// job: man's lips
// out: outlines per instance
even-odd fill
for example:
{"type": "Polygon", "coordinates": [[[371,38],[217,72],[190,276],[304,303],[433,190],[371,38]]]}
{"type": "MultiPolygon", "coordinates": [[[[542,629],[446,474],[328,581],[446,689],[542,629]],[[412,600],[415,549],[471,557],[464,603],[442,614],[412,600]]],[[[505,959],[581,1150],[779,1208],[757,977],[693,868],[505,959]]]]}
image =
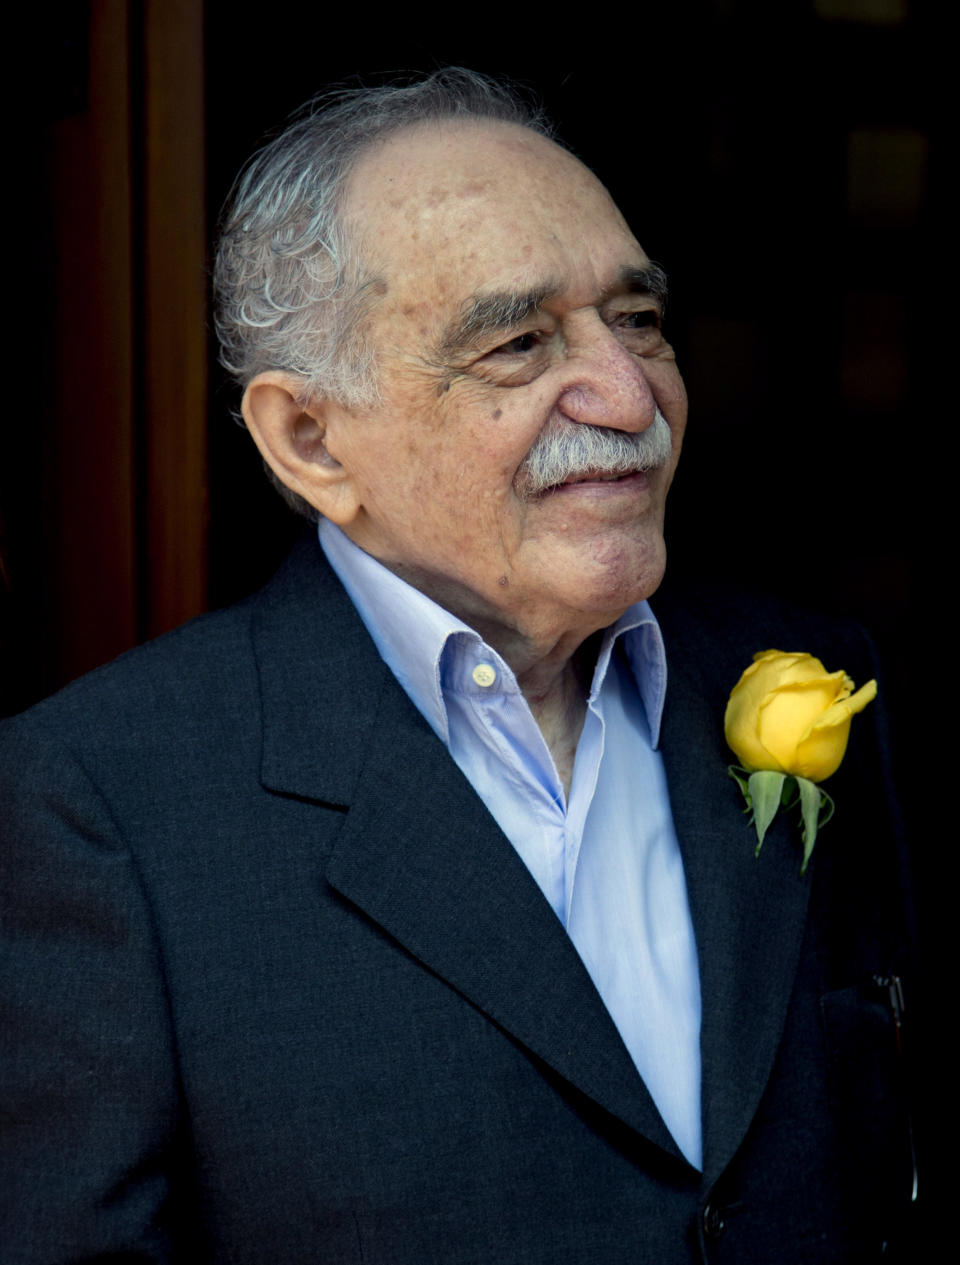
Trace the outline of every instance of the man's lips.
{"type": "Polygon", "coordinates": [[[564,482],[561,486],[567,486],[578,483],[587,482],[614,482],[631,477],[640,471],[630,471],[615,473],[590,472],[574,476],[564,482]]]}
{"type": "Polygon", "coordinates": [[[588,472],[575,475],[561,483],[553,485],[544,491],[549,492],[562,491],[563,489],[574,488],[585,484],[596,485],[604,485],[624,483],[642,478],[648,473],[644,468],[624,473],[588,472]]]}

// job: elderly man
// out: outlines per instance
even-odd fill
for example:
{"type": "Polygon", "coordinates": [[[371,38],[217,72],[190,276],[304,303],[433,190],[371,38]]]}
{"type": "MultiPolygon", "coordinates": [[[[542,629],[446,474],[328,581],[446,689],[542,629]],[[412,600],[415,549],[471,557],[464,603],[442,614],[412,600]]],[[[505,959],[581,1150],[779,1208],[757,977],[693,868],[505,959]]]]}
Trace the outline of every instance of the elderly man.
{"type": "Polygon", "coordinates": [[[879,1258],[895,1236],[912,1187],[912,1157],[898,1049],[905,927],[897,837],[874,717],[859,720],[836,789],[839,815],[802,876],[798,828],[781,814],[757,859],[721,740],[724,698],[756,650],[808,649],[863,680],[872,670],[859,636],[713,594],[646,606],[664,573],[663,515],[687,420],[684,389],[662,326],[665,282],[596,178],[503,88],[467,72],[442,72],[410,87],[348,94],[292,125],[252,161],[225,222],[217,272],[225,359],[242,383],[245,422],[284,493],[320,525],[263,593],[131,654],[7,725],[3,825],[12,845],[7,994],[18,1036],[7,1042],[7,1261],[164,1260],[405,1263],[842,1262],[879,1258]]]}

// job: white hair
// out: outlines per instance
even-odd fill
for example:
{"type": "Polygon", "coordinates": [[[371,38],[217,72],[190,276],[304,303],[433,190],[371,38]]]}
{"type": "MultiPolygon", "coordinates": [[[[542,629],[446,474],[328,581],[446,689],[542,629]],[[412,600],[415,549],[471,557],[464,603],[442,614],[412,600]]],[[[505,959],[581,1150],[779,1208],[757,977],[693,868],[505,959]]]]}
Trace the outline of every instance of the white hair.
{"type": "MultiPolygon", "coordinates": [[[[311,100],[282,132],[256,153],[239,177],[223,213],[214,270],[217,332],[221,342],[221,361],[243,388],[259,373],[271,369],[287,370],[303,378],[303,398],[328,397],[350,406],[374,403],[378,395],[375,353],[364,338],[364,315],[379,288],[377,278],[368,275],[343,225],[344,189],[357,160],[372,144],[405,127],[449,120],[492,120],[520,125],[552,138],[545,116],[512,87],[463,68],[446,68],[406,86],[393,85],[337,91],[311,100]]],[[[315,509],[274,479],[287,502],[315,520],[315,509]]]]}
{"type": "Polygon", "coordinates": [[[657,407],[653,423],[642,432],[629,432],[584,424],[561,417],[553,419],[538,436],[515,476],[514,489],[521,498],[530,499],[551,488],[574,479],[588,477],[620,476],[661,466],[669,462],[672,452],[672,435],[668,424],[657,407]]]}

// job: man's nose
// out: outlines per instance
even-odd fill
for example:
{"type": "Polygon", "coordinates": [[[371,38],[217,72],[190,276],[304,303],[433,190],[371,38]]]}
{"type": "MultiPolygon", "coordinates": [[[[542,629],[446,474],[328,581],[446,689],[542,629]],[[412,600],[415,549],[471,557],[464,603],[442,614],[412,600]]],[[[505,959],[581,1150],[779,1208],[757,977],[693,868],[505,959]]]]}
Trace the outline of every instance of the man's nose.
{"type": "Polygon", "coordinates": [[[621,345],[614,333],[598,320],[599,330],[593,327],[588,338],[580,340],[569,356],[568,365],[570,377],[558,400],[558,406],[563,415],[576,422],[633,432],[641,432],[652,424],[656,416],[657,404],[640,360],[621,345]]]}

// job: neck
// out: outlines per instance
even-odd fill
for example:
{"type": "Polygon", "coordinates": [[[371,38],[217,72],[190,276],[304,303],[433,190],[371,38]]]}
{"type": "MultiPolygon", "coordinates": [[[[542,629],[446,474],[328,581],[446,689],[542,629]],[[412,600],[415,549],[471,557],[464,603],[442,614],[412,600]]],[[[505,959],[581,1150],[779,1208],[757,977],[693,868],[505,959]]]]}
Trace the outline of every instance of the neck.
{"type": "Polygon", "coordinates": [[[586,714],[586,703],[595,663],[601,629],[615,621],[617,615],[592,618],[573,630],[568,627],[559,635],[550,630],[513,627],[477,616],[477,611],[453,611],[480,634],[510,666],[550,751],[567,796],[570,792],[576,751],[586,714]]]}
{"type": "Polygon", "coordinates": [[[586,701],[596,657],[596,638],[591,637],[579,646],[574,654],[564,656],[562,660],[551,658],[537,662],[525,671],[517,674],[518,683],[550,751],[568,799],[570,792],[576,751],[586,714],[586,701]]]}
{"type": "Polygon", "coordinates": [[[474,629],[510,666],[546,742],[568,796],[571,783],[575,753],[585,717],[588,691],[596,656],[596,634],[618,618],[622,610],[599,612],[574,612],[566,607],[546,611],[522,604],[518,617],[506,616],[475,593],[450,579],[427,574],[413,567],[380,558],[381,563],[474,629]]]}

